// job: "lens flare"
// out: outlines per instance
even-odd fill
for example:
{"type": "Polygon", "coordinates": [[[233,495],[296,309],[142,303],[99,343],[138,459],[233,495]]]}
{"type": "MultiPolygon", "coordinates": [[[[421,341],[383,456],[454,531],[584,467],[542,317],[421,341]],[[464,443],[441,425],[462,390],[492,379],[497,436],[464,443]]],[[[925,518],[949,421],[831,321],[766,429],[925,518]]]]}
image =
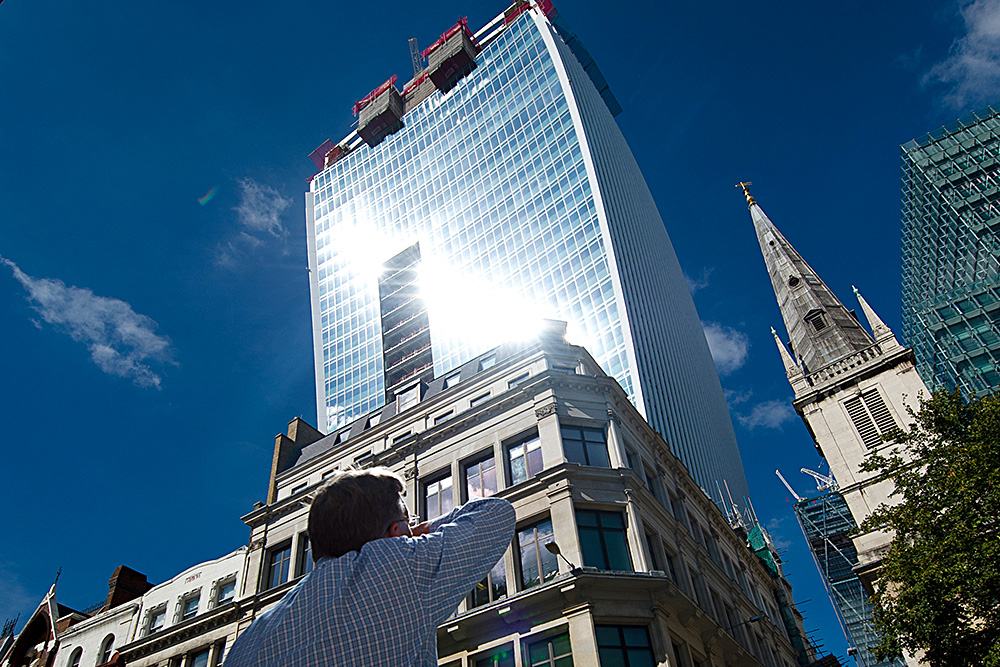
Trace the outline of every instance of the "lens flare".
{"type": "Polygon", "coordinates": [[[199,204],[203,206],[207,204],[214,197],[218,190],[218,186],[213,186],[207,193],[198,199],[199,204]]]}

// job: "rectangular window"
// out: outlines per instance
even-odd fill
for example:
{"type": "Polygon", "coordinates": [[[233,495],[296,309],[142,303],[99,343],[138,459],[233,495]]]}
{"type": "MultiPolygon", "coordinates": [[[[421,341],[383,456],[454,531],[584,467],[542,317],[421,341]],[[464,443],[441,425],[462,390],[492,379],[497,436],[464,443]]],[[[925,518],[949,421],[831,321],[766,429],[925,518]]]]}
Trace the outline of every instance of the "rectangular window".
{"type": "Polygon", "coordinates": [[[450,512],[454,506],[452,491],[452,478],[450,474],[447,476],[424,484],[425,494],[425,516],[428,521],[450,512]]]}
{"type": "Polygon", "coordinates": [[[297,568],[297,576],[305,575],[313,569],[313,561],[311,555],[311,543],[308,536],[304,533],[300,535],[299,544],[297,568]]]}
{"type": "Polygon", "coordinates": [[[479,369],[481,371],[483,371],[493,367],[496,363],[496,359],[495,355],[490,355],[485,357],[480,360],[479,369]]]}
{"type": "Polygon", "coordinates": [[[270,553],[269,561],[268,589],[278,586],[288,581],[290,573],[291,547],[290,543],[281,547],[273,549],[270,553]]]}
{"type": "Polygon", "coordinates": [[[488,391],[487,393],[481,395],[473,398],[470,401],[470,408],[473,408],[485,403],[490,399],[491,395],[488,391]]]}
{"type": "Polygon", "coordinates": [[[558,564],[556,555],[548,551],[544,546],[548,542],[553,541],[553,531],[551,519],[518,531],[519,561],[521,573],[521,586],[522,590],[529,588],[549,580],[556,576],[558,572],[558,564]]]}
{"type": "Polygon", "coordinates": [[[421,386],[419,384],[402,393],[397,395],[397,414],[402,412],[418,404],[421,396],[421,386]]]}
{"type": "Polygon", "coordinates": [[[628,549],[624,521],[620,512],[589,511],[577,510],[576,515],[583,557],[584,565],[596,567],[603,570],[633,571],[628,549]]]}
{"type": "Polygon", "coordinates": [[[601,665],[614,665],[624,667],[655,667],[655,661],[647,628],[642,626],[623,626],[597,625],[595,627],[601,665]]]}
{"type": "Polygon", "coordinates": [[[230,601],[234,598],[235,592],[236,581],[233,579],[219,585],[217,592],[217,597],[216,606],[224,604],[230,601]]]}
{"type": "Polygon", "coordinates": [[[152,634],[160,630],[164,627],[166,614],[166,606],[164,606],[151,612],[150,616],[148,632],[147,634],[152,634]]]}
{"type": "Polygon", "coordinates": [[[657,541],[654,535],[647,533],[645,535],[646,539],[646,543],[650,558],[650,565],[653,570],[663,570],[662,564],[656,546],[657,541]]]}
{"type": "Polygon", "coordinates": [[[491,455],[474,463],[469,464],[465,467],[466,489],[466,500],[494,496],[498,489],[495,462],[495,458],[491,455]]]}
{"type": "Polygon", "coordinates": [[[208,667],[210,649],[204,649],[190,656],[188,663],[191,667],[208,667]]]}
{"type": "Polygon", "coordinates": [[[667,568],[667,572],[673,582],[679,586],[680,584],[676,569],[676,560],[673,554],[664,546],[664,556],[667,568]]]}
{"type": "Polygon", "coordinates": [[[508,446],[507,450],[512,484],[520,483],[538,474],[542,469],[542,456],[539,437],[536,435],[528,439],[508,446]]]}
{"type": "Polygon", "coordinates": [[[200,595],[193,595],[183,600],[181,610],[181,616],[180,620],[186,620],[192,618],[197,615],[200,599],[200,595]]]}
{"type": "Polygon", "coordinates": [[[455,386],[459,383],[460,379],[460,373],[456,372],[446,377],[444,381],[444,388],[447,389],[455,386]]]}
{"type": "Polygon", "coordinates": [[[471,664],[475,667],[515,667],[513,644],[506,644],[492,649],[488,654],[474,657],[471,664]]]}
{"type": "Polygon", "coordinates": [[[506,596],[507,592],[506,572],[503,558],[501,558],[484,579],[475,587],[470,595],[469,602],[469,607],[476,607],[491,603],[506,596]]]}
{"type": "Polygon", "coordinates": [[[604,429],[568,426],[563,426],[561,432],[566,459],[579,464],[590,466],[610,468],[610,462],[604,429]]]}
{"type": "Polygon", "coordinates": [[[439,415],[434,418],[434,425],[438,425],[452,418],[453,414],[453,411],[449,411],[440,415],[439,415]]]}
{"type": "Polygon", "coordinates": [[[572,667],[572,660],[570,640],[568,632],[541,641],[533,642],[528,645],[526,666],[531,667],[572,667]]]}
{"type": "Polygon", "coordinates": [[[530,376],[530,372],[525,372],[512,379],[508,383],[508,389],[513,388],[527,380],[530,376]]]}

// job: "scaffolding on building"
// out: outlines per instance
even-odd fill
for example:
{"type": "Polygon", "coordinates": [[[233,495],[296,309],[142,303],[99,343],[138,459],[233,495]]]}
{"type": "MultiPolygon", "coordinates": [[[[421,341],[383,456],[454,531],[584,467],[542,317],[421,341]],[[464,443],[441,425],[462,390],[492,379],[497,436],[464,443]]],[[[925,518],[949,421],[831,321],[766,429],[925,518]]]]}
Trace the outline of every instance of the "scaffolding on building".
{"type": "Polygon", "coordinates": [[[906,667],[902,657],[879,662],[874,655],[874,648],[879,642],[879,637],[872,624],[872,606],[867,594],[853,568],[859,561],[851,536],[857,527],[845,501],[836,488],[835,481],[830,477],[803,470],[816,478],[822,494],[813,498],[801,498],[778,472],[779,477],[796,499],[793,508],[846,636],[853,649],[853,655],[859,667],[906,667]]]}

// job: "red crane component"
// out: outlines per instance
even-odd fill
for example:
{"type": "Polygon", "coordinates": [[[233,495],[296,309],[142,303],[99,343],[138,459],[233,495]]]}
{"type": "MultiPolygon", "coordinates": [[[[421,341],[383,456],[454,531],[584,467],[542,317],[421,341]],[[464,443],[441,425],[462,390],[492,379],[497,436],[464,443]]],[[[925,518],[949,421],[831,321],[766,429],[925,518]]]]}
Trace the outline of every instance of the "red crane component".
{"type": "Polygon", "coordinates": [[[468,21],[466,17],[458,18],[457,23],[440,36],[440,38],[430,46],[421,52],[421,56],[426,59],[430,53],[443,44],[451,37],[460,30],[464,30],[467,35],[476,45],[478,50],[479,45],[468,26],[468,21]]]}
{"type": "Polygon", "coordinates": [[[318,169],[323,169],[324,165],[325,157],[329,151],[335,147],[335,144],[329,139],[328,139],[309,155],[310,158],[318,169]]]}
{"type": "Polygon", "coordinates": [[[392,75],[389,79],[362,99],[356,102],[353,108],[354,115],[359,114],[362,109],[376,99],[380,95],[386,91],[390,86],[394,85],[397,79],[397,75],[392,75]]]}
{"type": "Polygon", "coordinates": [[[405,97],[422,83],[424,82],[427,77],[426,69],[413,79],[404,87],[401,94],[405,97]]]}

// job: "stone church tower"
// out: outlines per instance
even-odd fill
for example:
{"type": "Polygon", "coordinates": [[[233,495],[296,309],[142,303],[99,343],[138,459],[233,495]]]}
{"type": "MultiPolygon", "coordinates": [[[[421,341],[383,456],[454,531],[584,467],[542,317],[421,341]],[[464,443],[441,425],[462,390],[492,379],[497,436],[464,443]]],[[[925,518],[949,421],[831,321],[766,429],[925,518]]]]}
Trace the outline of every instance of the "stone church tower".
{"type": "MultiPolygon", "coordinates": [[[[826,459],[853,516],[859,525],[878,505],[887,502],[893,483],[873,480],[871,473],[862,473],[858,468],[870,451],[887,446],[882,437],[913,422],[905,406],[917,407],[919,397],[930,394],[915,370],[913,351],[902,345],[855,288],[855,293],[871,332],[864,329],[853,312],[846,308],[768,218],[743,185],[744,191],[766,266],[788,335],[787,348],[772,329],[794,395],[793,406],[804,421],[820,453],[826,459]]],[[[860,565],[855,569],[869,587],[891,537],[879,530],[854,537],[860,565]]]]}

